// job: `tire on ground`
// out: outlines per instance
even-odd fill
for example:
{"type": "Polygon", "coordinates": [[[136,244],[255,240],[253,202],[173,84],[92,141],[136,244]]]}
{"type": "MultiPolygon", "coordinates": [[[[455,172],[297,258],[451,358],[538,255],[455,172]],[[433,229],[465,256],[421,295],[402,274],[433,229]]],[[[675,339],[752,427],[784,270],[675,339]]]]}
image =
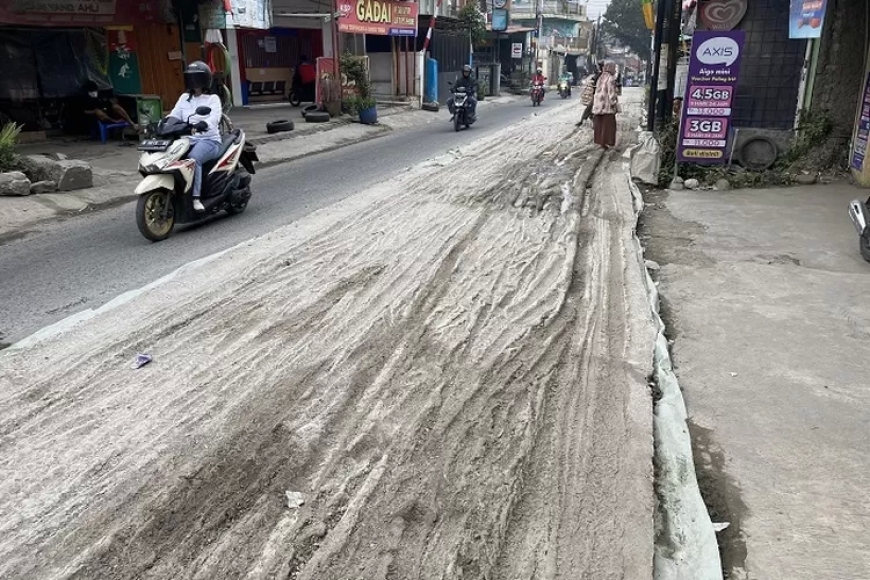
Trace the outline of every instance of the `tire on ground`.
{"type": "Polygon", "coordinates": [[[315,104],[311,104],[304,107],[301,112],[303,117],[305,117],[310,113],[319,111],[319,106],[315,104]]]}
{"type": "Polygon", "coordinates": [[[330,121],[330,116],[328,112],[322,111],[313,111],[306,115],[305,120],[309,123],[322,123],[330,121]]]}
{"type": "Polygon", "coordinates": [[[438,112],[440,109],[440,105],[437,103],[432,102],[432,103],[426,102],[428,103],[423,103],[421,108],[426,111],[433,112],[438,112]]]}
{"type": "Polygon", "coordinates": [[[294,123],[289,120],[283,119],[281,120],[274,121],[266,124],[266,129],[268,134],[272,134],[280,132],[292,131],[294,128],[294,123]]]}

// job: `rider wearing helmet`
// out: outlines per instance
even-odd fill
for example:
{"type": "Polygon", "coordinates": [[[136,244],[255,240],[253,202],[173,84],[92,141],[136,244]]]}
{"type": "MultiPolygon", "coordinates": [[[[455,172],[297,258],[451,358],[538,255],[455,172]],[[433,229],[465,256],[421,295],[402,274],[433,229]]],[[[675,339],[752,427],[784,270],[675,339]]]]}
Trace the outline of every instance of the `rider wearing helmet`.
{"type": "Polygon", "coordinates": [[[542,85],[542,101],[543,99],[543,95],[546,91],[546,82],[547,78],[543,74],[542,67],[537,67],[535,74],[532,78],[532,84],[534,85],[538,84],[542,85]]]}
{"type": "MultiPolygon", "coordinates": [[[[453,86],[454,90],[465,88],[470,94],[467,101],[468,111],[472,120],[475,116],[476,108],[476,100],[475,95],[477,87],[476,82],[472,74],[472,67],[467,64],[463,66],[461,76],[456,79],[453,86]]],[[[446,101],[451,115],[455,114],[453,98],[451,97],[446,101]]]]}
{"type": "Polygon", "coordinates": [[[222,109],[220,98],[216,95],[209,94],[213,76],[210,67],[202,61],[194,61],[187,66],[184,72],[186,92],[180,96],[169,116],[188,122],[195,127],[195,131],[190,138],[192,145],[187,157],[196,162],[192,190],[194,211],[204,212],[205,208],[201,202],[202,165],[217,158],[222,143],[219,131],[222,109]],[[209,115],[196,115],[196,109],[203,106],[211,108],[209,115]]]}

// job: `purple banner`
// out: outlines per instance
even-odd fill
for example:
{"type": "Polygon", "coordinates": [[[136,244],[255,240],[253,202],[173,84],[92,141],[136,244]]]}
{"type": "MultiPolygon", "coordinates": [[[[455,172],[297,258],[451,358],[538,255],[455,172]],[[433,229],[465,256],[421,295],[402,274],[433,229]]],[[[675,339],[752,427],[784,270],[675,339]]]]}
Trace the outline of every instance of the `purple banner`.
{"type": "Polygon", "coordinates": [[[853,148],[851,162],[851,167],[858,171],[863,171],[868,143],[870,139],[870,75],[868,75],[865,85],[862,97],[861,110],[859,118],[857,130],[853,144],[853,148]]]}
{"type": "Polygon", "coordinates": [[[678,148],[678,158],[680,162],[691,162],[701,164],[716,164],[725,162],[733,102],[739,73],[741,56],[745,33],[739,30],[729,31],[698,31],[693,35],[691,56],[683,108],[678,148]]]}

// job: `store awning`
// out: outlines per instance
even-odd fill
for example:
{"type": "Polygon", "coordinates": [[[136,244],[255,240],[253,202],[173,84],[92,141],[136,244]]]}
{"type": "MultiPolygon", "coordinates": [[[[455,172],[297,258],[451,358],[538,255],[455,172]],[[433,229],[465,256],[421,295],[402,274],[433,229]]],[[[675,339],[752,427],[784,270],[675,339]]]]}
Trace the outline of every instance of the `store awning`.
{"type": "Polygon", "coordinates": [[[524,33],[532,32],[536,29],[532,27],[527,27],[519,25],[509,25],[507,30],[501,31],[493,31],[491,24],[487,24],[487,31],[491,32],[495,32],[503,34],[509,34],[524,33]]]}

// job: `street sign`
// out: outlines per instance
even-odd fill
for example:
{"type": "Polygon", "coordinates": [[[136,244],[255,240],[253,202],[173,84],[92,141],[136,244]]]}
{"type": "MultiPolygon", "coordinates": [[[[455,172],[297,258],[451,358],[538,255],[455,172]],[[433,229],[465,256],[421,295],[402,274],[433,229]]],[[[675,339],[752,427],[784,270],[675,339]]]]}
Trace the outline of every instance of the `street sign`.
{"type": "Polygon", "coordinates": [[[522,58],[522,51],[523,43],[512,43],[511,48],[511,58],[518,59],[522,58]]]}
{"type": "Polygon", "coordinates": [[[497,32],[506,31],[508,27],[509,17],[508,10],[496,8],[492,12],[492,30],[497,32]]]}
{"type": "Polygon", "coordinates": [[[696,31],[693,36],[692,47],[679,139],[678,158],[679,162],[692,162],[700,164],[711,164],[724,163],[735,91],[738,79],[745,31],[696,31]]]}

